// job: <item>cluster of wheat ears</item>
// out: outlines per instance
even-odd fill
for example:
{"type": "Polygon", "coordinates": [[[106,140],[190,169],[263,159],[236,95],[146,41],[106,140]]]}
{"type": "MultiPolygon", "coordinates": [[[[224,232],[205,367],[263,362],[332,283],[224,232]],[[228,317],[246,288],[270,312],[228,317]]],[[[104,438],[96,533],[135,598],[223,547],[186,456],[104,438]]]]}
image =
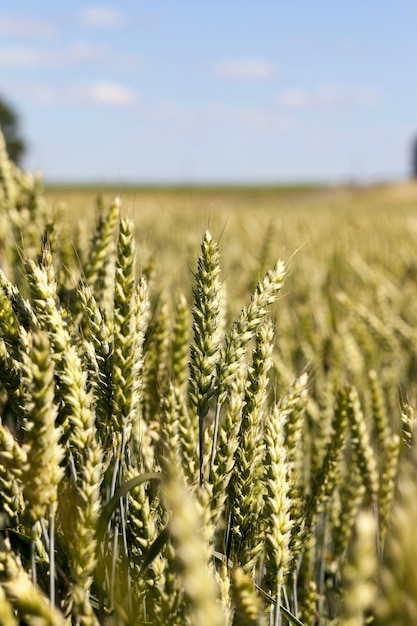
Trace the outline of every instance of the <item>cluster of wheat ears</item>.
{"type": "MultiPolygon", "coordinates": [[[[0,153],[0,624],[89,624],[298,625],[417,624],[417,497],[413,410],[404,400],[397,421],[391,417],[391,381],[371,368],[360,390],[355,380],[363,378],[364,363],[372,363],[381,343],[393,353],[396,335],[410,342],[415,336],[405,321],[394,329],[340,292],[337,303],[350,313],[351,327],[339,327],[332,344],[323,340],[321,371],[288,373],[297,337],[289,339],[289,320],[270,317],[287,275],[281,260],[261,278],[238,315],[230,322],[221,274],[218,243],[206,230],[193,274],[192,300],[177,294],[173,302],[161,294],[151,268],[136,271],[134,223],[121,215],[118,201],[102,209],[87,250],[72,248],[42,194],[41,181],[18,170],[8,159],[3,142],[0,153]],[[327,375],[340,367],[341,354],[349,359],[348,375],[327,375]]],[[[298,353],[307,356],[317,340],[302,304],[305,330],[298,353]]]]}

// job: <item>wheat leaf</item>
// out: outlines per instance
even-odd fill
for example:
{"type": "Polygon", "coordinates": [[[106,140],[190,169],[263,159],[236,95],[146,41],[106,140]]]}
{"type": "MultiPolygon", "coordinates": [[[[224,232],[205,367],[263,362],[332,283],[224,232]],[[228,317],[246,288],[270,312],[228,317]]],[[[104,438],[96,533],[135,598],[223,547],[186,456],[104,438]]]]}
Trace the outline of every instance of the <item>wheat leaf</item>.
{"type": "Polygon", "coordinates": [[[98,530],[97,534],[98,542],[99,543],[103,540],[106,532],[106,529],[111,517],[118,505],[120,500],[131,490],[143,483],[150,480],[162,480],[162,474],[155,472],[149,472],[138,475],[121,485],[103,509],[98,524],[98,530]]]}

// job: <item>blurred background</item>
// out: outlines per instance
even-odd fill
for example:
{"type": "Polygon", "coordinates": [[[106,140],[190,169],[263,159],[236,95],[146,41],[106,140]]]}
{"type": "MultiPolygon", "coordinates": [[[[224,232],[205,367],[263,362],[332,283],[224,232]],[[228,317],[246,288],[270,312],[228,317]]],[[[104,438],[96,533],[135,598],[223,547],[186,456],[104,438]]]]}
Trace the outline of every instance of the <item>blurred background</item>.
{"type": "Polygon", "coordinates": [[[352,2],[297,0],[292,2],[259,0],[161,1],[126,0],[93,4],[76,1],[70,3],[18,1],[0,4],[0,98],[17,116],[12,125],[23,142],[20,153],[25,169],[41,169],[47,183],[154,183],[179,184],[218,183],[244,184],[309,182],[362,184],[408,178],[413,168],[412,146],[417,129],[417,83],[415,79],[417,4],[411,0],[352,2]]]}

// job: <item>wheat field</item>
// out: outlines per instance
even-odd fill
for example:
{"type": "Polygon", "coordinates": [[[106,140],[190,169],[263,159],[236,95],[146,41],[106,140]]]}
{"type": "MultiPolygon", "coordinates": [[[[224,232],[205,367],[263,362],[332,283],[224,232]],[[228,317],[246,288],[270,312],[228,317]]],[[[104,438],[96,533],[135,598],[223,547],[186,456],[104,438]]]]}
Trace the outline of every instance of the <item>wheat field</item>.
{"type": "Polygon", "coordinates": [[[40,176],[21,172],[8,158],[2,142],[0,152],[0,624],[215,625],[393,626],[417,624],[417,508],[417,452],[414,431],[417,394],[417,261],[417,187],[411,184],[365,189],[320,188],[248,189],[106,189],[97,200],[97,189],[44,189],[40,176]]]}

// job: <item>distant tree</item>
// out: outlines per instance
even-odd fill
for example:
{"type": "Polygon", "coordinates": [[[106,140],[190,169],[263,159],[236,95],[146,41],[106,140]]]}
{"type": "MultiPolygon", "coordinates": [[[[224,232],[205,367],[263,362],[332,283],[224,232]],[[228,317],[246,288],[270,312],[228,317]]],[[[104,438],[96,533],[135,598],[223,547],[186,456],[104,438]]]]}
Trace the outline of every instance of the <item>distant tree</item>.
{"type": "Polygon", "coordinates": [[[26,150],[26,144],[20,135],[19,122],[19,118],[17,114],[10,104],[0,97],[0,126],[5,138],[8,154],[11,160],[17,164],[19,164],[26,150]]]}

